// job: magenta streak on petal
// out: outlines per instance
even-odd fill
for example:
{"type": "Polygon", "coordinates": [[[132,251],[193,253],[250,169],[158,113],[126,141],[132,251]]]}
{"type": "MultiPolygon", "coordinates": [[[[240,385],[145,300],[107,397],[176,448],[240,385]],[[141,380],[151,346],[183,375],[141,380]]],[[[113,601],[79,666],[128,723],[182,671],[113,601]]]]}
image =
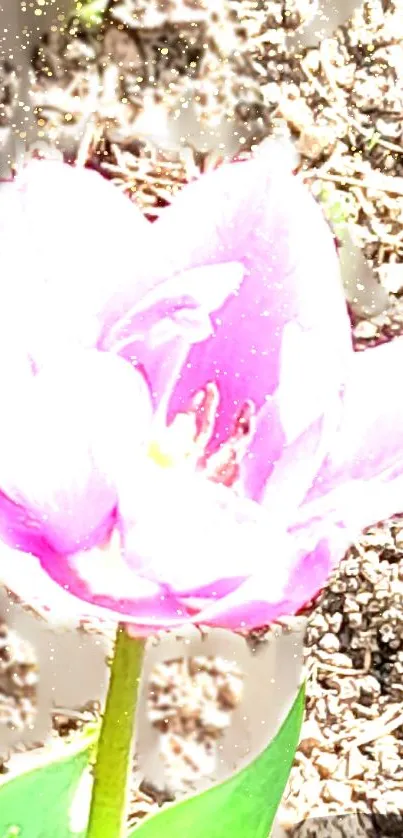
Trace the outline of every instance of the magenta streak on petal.
{"type": "MultiPolygon", "coordinates": [[[[147,382],[155,410],[164,398],[167,391],[170,392],[188,352],[189,344],[185,338],[173,330],[173,334],[167,336],[163,343],[156,345],[153,340],[153,327],[159,326],[158,314],[152,310],[134,316],[132,321],[125,319],[124,325],[120,331],[114,330],[110,351],[116,353],[139,369],[147,382]]],[[[165,311],[164,318],[175,312],[165,311]]],[[[191,333],[187,336],[191,338],[191,333]]]]}
{"type": "Polygon", "coordinates": [[[179,592],[176,592],[182,601],[187,601],[194,597],[195,601],[204,600],[214,601],[215,598],[220,599],[237,590],[241,584],[245,581],[245,575],[241,576],[230,576],[220,579],[220,577],[208,584],[185,588],[181,588],[179,592]]]}
{"type": "MultiPolygon", "coordinates": [[[[57,541],[54,530],[49,531],[44,520],[39,516],[24,507],[13,502],[4,493],[0,492],[0,529],[1,537],[10,547],[33,555],[39,558],[47,555],[50,562],[58,562],[63,554],[56,552],[54,546],[57,541]],[[49,542],[48,537],[50,537],[53,544],[49,542]]],[[[107,540],[116,522],[116,509],[111,509],[107,516],[94,527],[89,527],[80,542],[89,548],[107,540]]],[[[63,545],[66,539],[60,538],[59,549],[63,550],[63,545]]],[[[68,552],[71,546],[70,539],[64,548],[68,552]]]]}
{"type": "Polygon", "coordinates": [[[273,472],[275,464],[282,454],[285,444],[285,436],[281,424],[276,401],[274,397],[269,397],[256,418],[256,427],[246,455],[241,464],[241,477],[242,485],[247,496],[258,502],[262,499],[267,482],[273,472]]]}
{"type": "Polygon", "coordinates": [[[224,263],[190,270],[174,276],[156,286],[133,309],[128,312],[110,328],[106,330],[102,338],[102,348],[117,353],[142,369],[150,387],[156,408],[163,402],[165,407],[187,355],[191,344],[205,340],[212,332],[210,313],[220,307],[225,299],[238,292],[243,276],[242,265],[235,263],[224,263]]]}
{"type": "Polygon", "coordinates": [[[0,503],[5,504],[1,518],[9,544],[14,527],[22,549],[40,548],[40,536],[59,554],[76,551],[79,546],[93,543],[95,535],[104,536],[114,519],[118,496],[118,488],[129,474],[133,479],[139,454],[147,434],[151,417],[151,407],[146,385],[140,374],[122,359],[93,350],[74,353],[52,364],[50,360],[42,373],[25,381],[19,392],[7,391],[1,418],[0,455],[0,503]],[[25,522],[27,529],[25,541],[22,531],[25,522]]]}
{"type": "Polygon", "coordinates": [[[209,381],[217,380],[221,399],[216,428],[215,447],[227,437],[237,411],[246,398],[252,399],[258,411],[268,395],[273,394],[279,382],[280,352],[283,326],[293,319],[305,328],[313,328],[322,339],[322,352],[330,358],[339,353],[341,359],[351,348],[350,332],[332,237],[319,208],[298,180],[266,160],[225,166],[183,190],[155,225],[156,237],[167,254],[167,269],[179,270],[196,264],[209,264],[227,259],[241,261],[246,271],[245,279],[237,296],[229,299],[213,317],[214,336],[191,349],[170,405],[170,417],[187,409],[190,397],[209,381]]]}
{"type": "Polygon", "coordinates": [[[316,595],[327,579],[332,566],[332,558],[329,545],[326,539],[318,542],[315,548],[295,556],[295,563],[290,572],[281,594],[278,589],[272,591],[272,583],[275,577],[274,563],[284,561],[287,557],[277,556],[268,556],[268,566],[266,578],[261,576],[250,578],[232,594],[202,609],[192,620],[196,623],[202,625],[218,626],[229,629],[250,629],[269,624],[282,617],[294,614],[316,595]]]}
{"type": "Polygon", "coordinates": [[[2,492],[0,492],[0,531],[2,540],[11,547],[37,556],[44,555],[48,552],[53,552],[41,528],[40,522],[30,515],[26,508],[15,503],[11,500],[2,492]]]}
{"type": "Polygon", "coordinates": [[[347,546],[336,528],[329,533],[329,538],[321,538],[313,549],[305,549],[300,547],[298,558],[290,574],[285,591],[285,600],[287,604],[287,609],[285,613],[294,614],[310,601],[322,588],[336,563],[336,555],[341,550],[337,558],[341,558],[347,546]],[[336,535],[340,538],[336,543],[336,535]]]}
{"type": "Polygon", "coordinates": [[[78,572],[76,565],[77,557],[73,555],[67,556],[57,563],[46,555],[41,558],[41,565],[48,575],[65,590],[75,597],[99,609],[99,615],[106,617],[108,612],[114,615],[121,615],[125,622],[136,625],[136,633],[140,633],[148,628],[155,630],[179,626],[190,620],[190,615],[183,604],[163,585],[155,585],[152,594],[142,595],[143,578],[137,577],[139,594],[136,598],[136,574],[132,574],[133,595],[128,596],[126,572],[120,579],[119,566],[113,571],[113,593],[109,588],[103,592],[99,592],[100,579],[97,565],[99,561],[98,550],[80,553],[82,561],[78,572]]]}

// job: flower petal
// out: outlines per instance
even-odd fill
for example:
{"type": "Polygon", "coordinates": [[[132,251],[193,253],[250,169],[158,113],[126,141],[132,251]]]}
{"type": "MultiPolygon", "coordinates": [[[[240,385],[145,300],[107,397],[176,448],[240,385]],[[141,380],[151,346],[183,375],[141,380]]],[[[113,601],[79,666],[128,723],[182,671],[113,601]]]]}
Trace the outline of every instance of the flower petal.
{"type": "Polygon", "coordinates": [[[104,618],[124,619],[136,634],[177,627],[190,622],[233,629],[255,628],[299,611],[323,587],[333,565],[346,549],[348,534],[344,527],[326,521],[308,522],[285,535],[258,505],[240,499],[221,487],[179,475],[174,487],[168,468],[148,480],[134,481],[133,521],[125,518],[122,545],[116,530],[106,549],[98,547],[55,559],[45,554],[41,559],[42,566],[53,581],[81,601],[81,613],[95,613],[104,618]],[[152,493],[158,516],[158,527],[149,497],[152,493]],[[135,491],[144,493],[143,508],[135,491]]]}
{"type": "MultiPolygon", "coordinates": [[[[33,161],[22,169],[14,184],[6,184],[2,194],[3,211],[1,218],[2,252],[2,282],[0,286],[0,303],[8,305],[10,292],[19,302],[19,325],[21,334],[29,334],[33,354],[38,365],[59,347],[76,342],[85,347],[94,346],[118,283],[131,284],[135,273],[147,272],[151,253],[150,240],[152,228],[132,202],[113,185],[95,172],[54,161],[33,161]]],[[[133,297],[138,289],[131,289],[133,297]]]]}
{"type": "Polygon", "coordinates": [[[44,542],[54,551],[64,553],[103,537],[113,518],[117,500],[117,485],[135,469],[136,459],[151,418],[151,406],[146,385],[141,376],[122,359],[94,351],[82,351],[54,365],[49,364],[36,376],[32,376],[21,389],[5,392],[0,425],[0,524],[3,538],[11,545],[40,555],[46,551],[44,542]]]}
{"type": "Polygon", "coordinates": [[[34,555],[11,548],[3,542],[0,546],[0,583],[10,590],[28,606],[43,614],[55,626],[62,624],[66,626],[77,627],[80,619],[91,617],[91,607],[74,598],[51,578],[47,572],[42,568],[38,558],[34,555]]]}
{"type": "MultiPolygon", "coordinates": [[[[116,568],[111,568],[112,573],[108,576],[101,565],[99,578],[94,572],[101,552],[97,547],[71,557],[42,557],[42,563],[34,556],[8,547],[3,543],[0,547],[0,582],[19,597],[27,605],[36,610],[55,626],[77,628],[81,620],[94,619],[115,622],[120,613],[116,610],[118,601],[112,597],[117,588],[116,568]],[[103,582],[105,587],[104,595],[98,593],[103,582]],[[80,568],[80,581],[75,567],[76,561],[80,568]],[[90,583],[97,582],[93,590],[90,583]],[[90,581],[86,582],[87,575],[90,581]],[[96,604],[92,599],[100,603],[96,604]]],[[[172,623],[176,626],[183,624],[177,612],[184,613],[183,606],[158,592],[152,604],[144,598],[145,588],[140,583],[137,587],[138,598],[136,635],[149,634],[172,623]],[[141,619],[142,608],[148,616],[155,611],[155,625],[149,625],[141,619]]],[[[122,586],[121,593],[120,606],[124,605],[126,592],[122,586]]],[[[126,575],[123,579],[123,584],[127,584],[126,575]]]]}
{"type": "Polygon", "coordinates": [[[327,514],[345,523],[356,536],[362,528],[403,510],[403,407],[399,382],[399,372],[403,364],[403,338],[397,338],[390,343],[354,354],[351,360],[350,370],[343,397],[343,411],[341,425],[334,439],[331,451],[306,498],[300,513],[302,517],[322,517],[327,514]]]}
{"type": "Polygon", "coordinates": [[[266,572],[251,576],[230,588],[228,581],[186,592],[178,598],[165,587],[139,577],[125,564],[105,555],[103,550],[95,548],[70,556],[59,557],[58,561],[45,557],[42,561],[43,568],[34,557],[3,546],[0,550],[0,580],[32,607],[47,611],[51,620],[57,624],[91,618],[110,619],[123,618],[134,635],[149,634],[159,630],[169,630],[190,622],[233,629],[256,628],[295,613],[322,588],[337,557],[342,556],[345,549],[345,536],[334,528],[326,533],[322,524],[298,533],[288,543],[287,552],[272,541],[268,550],[266,572]]]}
{"type": "Polygon", "coordinates": [[[154,342],[158,344],[162,342],[158,337],[159,328],[166,320],[170,321],[176,334],[186,333],[186,328],[189,322],[191,334],[195,325],[199,324],[202,340],[211,334],[211,326],[207,316],[221,307],[230,295],[238,292],[244,273],[243,265],[236,262],[225,263],[188,270],[169,278],[144,294],[140,301],[120,318],[107,333],[101,348],[108,351],[122,352],[124,342],[136,339],[144,339],[151,333],[150,339],[151,349],[154,342]],[[157,336],[154,341],[152,335],[153,331],[157,331],[157,336]],[[207,318],[207,326],[203,325],[207,318]]]}
{"type": "Polygon", "coordinates": [[[303,329],[295,322],[289,322],[284,326],[280,357],[280,383],[273,395],[266,402],[257,417],[256,430],[243,465],[244,486],[250,497],[263,503],[273,514],[274,508],[283,520],[283,525],[287,527],[294,508],[300,504],[313,481],[328,450],[329,442],[340,422],[341,402],[340,371],[337,360],[323,356],[321,334],[313,329],[303,329]]]}
{"type": "MultiPolygon", "coordinates": [[[[212,602],[235,591],[254,571],[262,573],[268,562],[267,545],[274,537],[270,519],[257,504],[237,498],[233,493],[194,474],[154,466],[145,460],[145,471],[137,474],[126,500],[121,492],[119,508],[122,542],[115,540],[116,532],[107,548],[82,551],[54,562],[44,555],[42,564],[53,579],[74,595],[94,605],[104,608],[137,627],[169,628],[192,620],[191,604],[195,598],[201,607],[207,599],[212,602]]],[[[278,534],[277,548],[284,539],[278,534]]]]}
{"type": "Polygon", "coordinates": [[[221,306],[229,296],[237,293],[243,278],[243,266],[235,262],[197,268],[184,272],[161,283],[144,295],[141,301],[112,326],[101,342],[102,348],[116,353],[142,368],[150,387],[156,407],[163,401],[165,406],[188,353],[191,344],[205,340],[212,332],[211,313],[221,306]]]}
{"type": "Polygon", "coordinates": [[[120,493],[119,511],[122,518],[125,558],[135,572],[165,584],[178,596],[198,589],[224,582],[230,590],[252,572],[254,567],[265,564],[266,543],[277,531],[275,521],[257,504],[238,496],[225,487],[206,480],[203,476],[180,468],[162,469],[156,465],[152,470],[149,466],[126,502],[120,493]]]}
{"type": "Polygon", "coordinates": [[[193,619],[195,623],[236,630],[243,629],[252,629],[270,624],[282,617],[294,615],[316,595],[324,585],[332,568],[335,545],[324,535],[322,529],[322,538],[318,530],[314,543],[310,532],[310,545],[301,538],[297,539],[290,537],[280,545],[276,541],[267,543],[267,562],[265,570],[251,574],[249,578],[234,591],[212,603],[200,602],[197,609],[197,599],[184,600],[184,604],[197,610],[193,619]]]}
{"type": "Polygon", "coordinates": [[[184,607],[165,586],[139,576],[132,572],[124,561],[97,547],[61,557],[58,562],[52,561],[45,555],[41,560],[41,565],[50,578],[73,597],[81,602],[82,612],[105,618],[122,619],[136,627],[136,634],[141,634],[182,625],[189,620],[189,615],[184,607]]]}
{"type": "MultiPolygon", "coordinates": [[[[331,233],[318,205],[306,189],[275,156],[267,159],[263,156],[253,161],[224,166],[184,189],[155,225],[158,246],[164,251],[167,271],[176,272],[193,266],[225,261],[237,261],[244,265],[246,276],[238,295],[227,300],[213,318],[214,336],[191,349],[172,400],[170,416],[187,409],[190,397],[209,381],[217,380],[221,398],[216,430],[215,446],[226,438],[240,406],[248,397],[260,408],[277,387],[280,379],[280,358],[284,325],[295,321],[301,328],[314,330],[321,344],[323,364],[327,358],[339,385],[343,379],[346,356],[351,349],[350,329],[339,274],[337,257],[331,233]]],[[[306,369],[306,378],[312,374],[306,369]]]]}
{"type": "Polygon", "coordinates": [[[316,596],[324,586],[333,568],[342,557],[348,546],[348,535],[344,526],[326,521],[304,521],[303,526],[290,528],[281,550],[277,550],[276,542],[270,545],[269,559],[265,573],[252,574],[249,579],[233,593],[216,603],[201,610],[198,617],[201,624],[220,626],[224,628],[235,629],[240,627],[250,629],[269,624],[281,618],[296,614],[316,596]]]}

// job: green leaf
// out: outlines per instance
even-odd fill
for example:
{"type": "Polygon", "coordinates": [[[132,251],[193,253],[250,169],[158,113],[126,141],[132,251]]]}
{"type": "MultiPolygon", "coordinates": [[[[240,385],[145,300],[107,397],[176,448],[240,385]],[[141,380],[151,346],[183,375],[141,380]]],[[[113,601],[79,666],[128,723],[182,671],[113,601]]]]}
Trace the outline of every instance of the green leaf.
{"type": "Polygon", "coordinates": [[[0,784],[0,838],[78,838],[84,834],[75,832],[70,824],[70,811],[78,785],[90,763],[96,739],[96,729],[92,726],[81,735],[77,735],[69,744],[64,742],[41,750],[40,756],[35,756],[32,752],[26,756],[31,763],[31,768],[16,776],[6,777],[0,784]]]}
{"type": "Polygon", "coordinates": [[[188,835],[194,838],[266,838],[269,834],[289,776],[299,739],[303,716],[305,691],[302,687],[287,718],[276,736],[262,754],[230,779],[198,795],[167,807],[162,811],[144,821],[131,832],[128,838],[183,838],[188,835]]]}
{"type": "Polygon", "coordinates": [[[102,22],[108,0],[83,0],[80,2],[77,0],[75,10],[75,16],[82,24],[88,27],[94,27],[99,26],[102,22]]]}
{"type": "Polygon", "coordinates": [[[354,218],[355,206],[354,200],[350,194],[338,189],[330,189],[327,187],[323,187],[318,197],[322,204],[325,215],[333,228],[336,235],[340,235],[348,223],[354,218]]]}

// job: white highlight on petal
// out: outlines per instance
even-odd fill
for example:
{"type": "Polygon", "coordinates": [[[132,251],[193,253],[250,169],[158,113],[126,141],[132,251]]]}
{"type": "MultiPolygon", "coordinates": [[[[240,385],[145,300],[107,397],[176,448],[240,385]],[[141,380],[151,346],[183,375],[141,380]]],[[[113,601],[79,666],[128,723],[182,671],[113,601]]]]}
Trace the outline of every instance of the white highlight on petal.
{"type": "Polygon", "coordinates": [[[113,499],[115,485],[123,480],[128,471],[133,474],[137,455],[145,441],[152,414],[152,409],[147,386],[141,375],[123,360],[114,356],[90,350],[48,363],[41,373],[26,380],[25,385],[7,394],[0,421],[0,486],[9,497],[41,515],[45,524],[58,528],[58,522],[63,522],[64,529],[71,518],[71,530],[82,536],[81,529],[97,509],[101,520],[113,499]]]}
{"type": "Polygon", "coordinates": [[[165,303],[178,304],[177,310],[161,319],[161,314],[147,331],[147,340],[157,345],[177,335],[188,332],[189,344],[206,339],[211,333],[211,323],[208,315],[220,308],[231,294],[238,291],[244,276],[244,268],[242,264],[237,261],[197,267],[180,273],[159,284],[141,298],[138,304],[113,326],[108,336],[106,347],[116,352],[121,351],[130,342],[143,339],[141,315],[145,316],[154,306],[163,308],[165,303]],[[138,327],[134,326],[136,317],[139,317],[138,327]]]}
{"type": "Polygon", "coordinates": [[[157,348],[174,340],[178,335],[182,334],[187,338],[190,344],[202,342],[211,336],[213,332],[211,321],[207,313],[201,309],[193,309],[187,308],[169,317],[163,318],[155,323],[150,329],[147,335],[147,342],[151,348],[157,348]]]}
{"type": "Polygon", "coordinates": [[[219,309],[231,294],[237,292],[243,280],[245,271],[244,265],[234,260],[229,262],[207,265],[191,269],[184,272],[171,280],[173,286],[177,285],[178,292],[188,294],[195,298],[203,308],[210,313],[219,309]]]}
{"type": "MultiPolygon", "coordinates": [[[[276,553],[285,553],[286,534],[279,531],[270,514],[253,501],[236,495],[232,490],[207,480],[204,476],[178,467],[163,469],[152,463],[146,463],[137,495],[126,499],[126,505],[120,494],[120,509],[126,525],[125,540],[126,559],[137,572],[145,572],[149,578],[160,579],[170,586],[175,593],[180,593],[206,585],[214,585],[215,581],[238,578],[247,578],[258,569],[270,579],[270,567],[276,558],[273,554],[274,544],[276,553]]],[[[287,573],[287,563],[280,565],[279,575],[283,583],[287,573]]]]}
{"type": "Polygon", "coordinates": [[[159,585],[134,573],[122,555],[119,534],[115,530],[109,544],[102,548],[95,548],[89,551],[82,551],[71,558],[70,564],[74,569],[81,581],[88,583],[91,595],[108,597],[115,600],[126,599],[140,600],[144,598],[159,596],[161,592],[159,585]],[[94,573],[94,565],[96,565],[96,573],[94,573]]]}
{"type": "Polygon", "coordinates": [[[42,568],[38,559],[32,555],[11,548],[0,542],[0,579],[2,584],[17,595],[22,600],[56,628],[77,628],[81,618],[88,616],[100,616],[95,606],[88,605],[73,597],[64,589],[57,584],[42,568]]]}
{"type": "Polygon", "coordinates": [[[330,395],[335,388],[332,364],[329,368],[328,353],[321,353],[320,343],[317,330],[307,331],[294,322],[289,322],[284,326],[281,350],[280,369],[280,383],[275,395],[278,403],[281,421],[288,445],[293,442],[314,422],[321,417],[328,405],[330,395]]]}

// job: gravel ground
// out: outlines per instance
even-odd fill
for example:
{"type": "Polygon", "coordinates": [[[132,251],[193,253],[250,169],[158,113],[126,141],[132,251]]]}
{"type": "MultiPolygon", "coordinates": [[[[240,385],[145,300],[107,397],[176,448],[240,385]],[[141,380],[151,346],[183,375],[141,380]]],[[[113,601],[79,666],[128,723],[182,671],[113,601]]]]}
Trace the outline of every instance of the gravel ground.
{"type": "MultiPolygon", "coordinates": [[[[36,113],[40,140],[49,141],[58,154],[99,169],[137,202],[149,218],[156,218],[184,183],[220,162],[227,150],[217,148],[217,122],[229,121],[238,151],[245,155],[266,137],[275,136],[292,143],[296,169],[323,203],[336,234],[348,224],[354,242],[375,270],[375,278],[386,291],[387,307],[375,317],[351,316],[357,352],[403,333],[403,29],[401,0],[365,2],[346,23],[317,46],[300,48],[290,35],[312,16],[316,6],[308,0],[238,0],[172,3],[162,18],[155,3],[136,3],[125,0],[109,3],[102,31],[87,31],[77,22],[53,26],[34,53],[36,113]],[[172,149],[162,140],[166,114],[180,122],[190,95],[205,132],[203,149],[189,142],[172,149]],[[144,134],[151,116],[157,126],[153,143],[144,134]]],[[[403,519],[396,518],[368,530],[350,551],[310,615],[305,654],[310,671],[306,723],[280,817],[293,838],[387,838],[403,834],[403,519]]],[[[181,660],[157,671],[150,687],[150,718],[161,731],[166,759],[184,787],[191,782],[198,765],[207,764],[237,702],[242,681],[241,673],[229,671],[224,662],[198,659],[185,665],[181,660]],[[166,687],[174,681],[178,686],[166,705],[166,687]]],[[[2,624],[0,628],[0,724],[18,728],[30,723],[35,713],[38,672],[33,648],[2,624]]],[[[4,132],[11,121],[17,86],[15,69],[7,63],[0,70],[0,131],[4,132]]],[[[65,736],[99,711],[97,704],[56,713],[52,716],[53,734],[65,736]]],[[[138,820],[167,799],[151,787],[133,788],[132,819],[138,820]]]]}
{"type": "MultiPolygon", "coordinates": [[[[307,698],[307,716],[284,807],[284,823],[294,824],[308,819],[352,813],[371,813],[375,824],[384,836],[402,834],[403,818],[403,519],[394,518],[367,531],[347,555],[311,615],[306,638],[306,658],[310,673],[307,698]]],[[[290,831],[293,836],[307,834],[300,829],[290,831]]]]}

